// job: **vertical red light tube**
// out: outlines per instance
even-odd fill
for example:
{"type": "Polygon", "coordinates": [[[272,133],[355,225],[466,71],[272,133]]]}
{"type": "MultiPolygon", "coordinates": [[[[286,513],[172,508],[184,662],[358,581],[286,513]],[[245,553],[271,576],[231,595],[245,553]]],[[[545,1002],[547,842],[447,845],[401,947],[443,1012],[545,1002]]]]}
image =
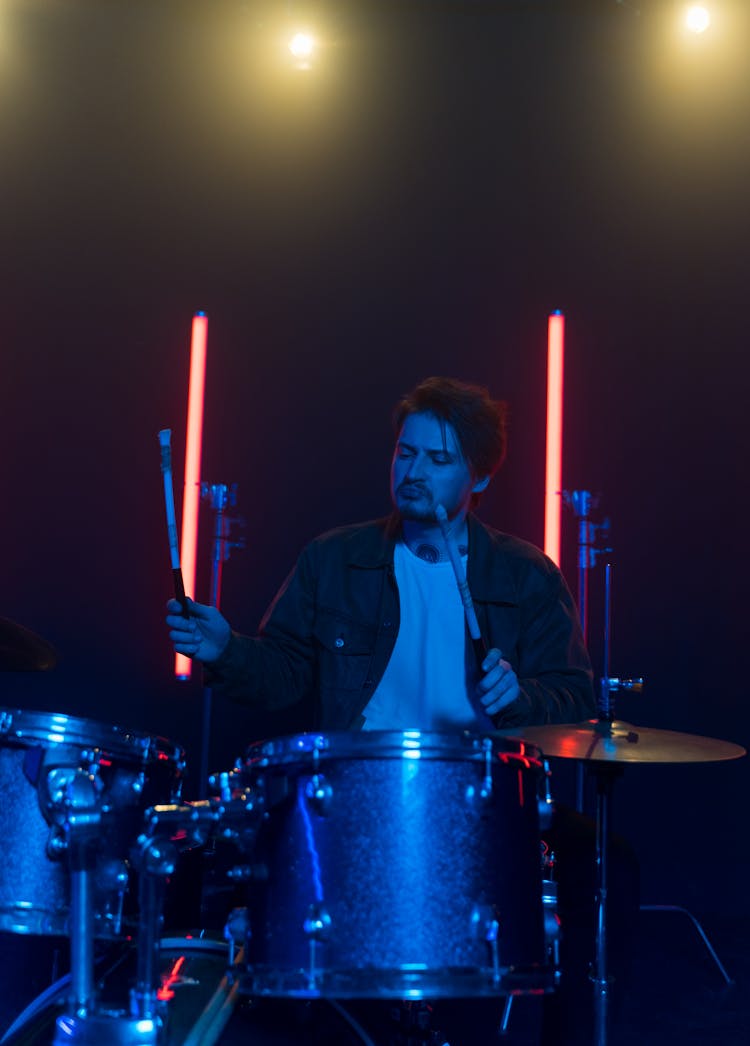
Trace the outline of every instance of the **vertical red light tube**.
{"type": "Polygon", "coordinates": [[[564,342],[564,317],[561,312],[556,311],[549,316],[548,327],[547,408],[546,433],[545,506],[544,551],[559,567],[560,563],[561,508],[562,504],[562,444],[563,410],[564,342]]]}
{"type": "MultiPolygon", "coordinates": [[[[186,447],[180,552],[185,592],[191,598],[195,598],[201,463],[208,319],[204,313],[199,312],[194,315],[192,325],[186,447]]],[[[175,658],[175,676],[187,680],[191,675],[192,660],[178,653],[175,658]]]]}

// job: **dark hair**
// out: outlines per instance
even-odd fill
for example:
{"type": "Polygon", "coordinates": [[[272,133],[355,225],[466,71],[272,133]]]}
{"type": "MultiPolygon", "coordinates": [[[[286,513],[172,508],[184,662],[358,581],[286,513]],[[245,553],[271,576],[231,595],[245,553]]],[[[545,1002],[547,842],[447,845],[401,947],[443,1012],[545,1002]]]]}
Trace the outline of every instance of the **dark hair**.
{"type": "Polygon", "coordinates": [[[397,436],[407,416],[417,413],[429,413],[453,427],[465,458],[476,479],[494,475],[505,460],[507,405],[504,401],[492,401],[487,388],[444,377],[428,377],[397,403],[392,414],[397,436]]]}

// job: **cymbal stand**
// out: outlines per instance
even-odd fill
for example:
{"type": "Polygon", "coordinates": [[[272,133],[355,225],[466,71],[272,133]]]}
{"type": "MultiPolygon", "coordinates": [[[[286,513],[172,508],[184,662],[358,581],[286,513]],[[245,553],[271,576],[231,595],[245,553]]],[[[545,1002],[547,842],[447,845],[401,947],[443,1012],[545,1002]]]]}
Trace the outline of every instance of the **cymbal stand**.
{"type": "MultiPolygon", "coordinates": [[[[231,524],[244,525],[244,518],[227,516],[227,509],[235,507],[237,498],[237,483],[230,485],[201,483],[201,497],[209,502],[214,515],[210,601],[210,605],[218,609],[220,605],[224,563],[229,559],[231,548],[245,548],[244,539],[230,541],[231,524]]],[[[200,768],[199,772],[199,799],[204,800],[207,795],[207,790],[211,724],[212,692],[210,687],[204,687],[203,697],[200,768]]]]}
{"type": "MultiPolygon", "coordinates": [[[[615,777],[622,776],[623,768],[617,764],[593,760],[589,765],[596,779],[595,847],[597,912],[596,925],[595,963],[592,977],[595,992],[594,1007],[594,1046],[607,1046],[610,985],[607,960],[608,849],[610,826],[610,808],[615,777]]],[[[607,563],[605,569],[605,605],[603,658],[604,674],[600,681],[598,730],[604,736],[611,734],[614,717],[614,693],[620,690],[641,690],[643,679],[622,679],[611,676],[611,654],[612,570],[611,563],[607,563]]]]}
{"type": "MultiPolygon", "coordinates": [[[[598,542],[601,537],[605,542],[609,534],[610,522],[607,517],[600,525],[591,521],[591,512],[598,506],[599,498],[586,490],[563,491],[564,504],[572,510],[578,522],[578,560],[577,583],[577,603],[584,643],[588,645],[589,633],[589,571],[595,567],[599,554],[612,552],[611,548],[599,547],[598,542]]],[[[576,798],[575,807],[578,813],[582,813],[584,809],[584,767],[580,763],[576,770],[576,798]]]]}

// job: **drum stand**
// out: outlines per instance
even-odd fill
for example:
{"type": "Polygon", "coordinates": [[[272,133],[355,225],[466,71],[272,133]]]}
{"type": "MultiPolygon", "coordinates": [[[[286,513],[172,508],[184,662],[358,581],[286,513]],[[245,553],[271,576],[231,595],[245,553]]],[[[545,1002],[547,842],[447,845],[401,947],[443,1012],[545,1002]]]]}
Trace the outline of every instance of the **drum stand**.
{"type": "Polygon", "coordinates": [[[140,836],[134,858],[139,877],[139,919],[136,987],[130,993],[130,1013],[98,1007],[94,987],[94,904],[93,881],[96,859],[96,843],[101,821],[96,795],[91,794],[86,803],[67,811],[65,826],[69,842],[71,878],[71,993],[69,998],[70,1012],[58,1017],[52,1046],[64,1046],[73,1042],[89,1046],[156,1046],[160,1038],[162,1023],[158,987],[159,934],[166,879],[175,869],[177,849],[162,837],[140,836]]]}
{"type": "MultiPolygon", "coordinates": [[[[595,847],[596,873],[596,929],[595,962],[591,977],[594,988],[594,1046],[606,1046],[608,1035],[610,980],[608,972],[607,951],[608,843],[609,836],[610,806],[615,777],[622,775],[622,767],[607,763],[592,763],[592,769],[596,779],[596,824],[595,847]]],[[[606,736],[607,724],[602,722],[602,734],[606,736]]]]}

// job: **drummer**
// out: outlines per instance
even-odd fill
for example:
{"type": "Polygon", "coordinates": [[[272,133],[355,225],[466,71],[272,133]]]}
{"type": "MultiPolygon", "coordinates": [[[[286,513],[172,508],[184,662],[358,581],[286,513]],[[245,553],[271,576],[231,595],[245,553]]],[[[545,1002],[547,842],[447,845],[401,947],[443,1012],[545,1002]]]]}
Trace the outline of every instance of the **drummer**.
{"type": "Polygon", "coordinates": [[[469,730],[580,721],[595,713],[591,669],[571,595],[557,567],[533,545],[488,527],[474,515],[482,496],[506,455],[506,405],[492,400],[486,389],[447,378],[429,377],[397,403],[394,413],[396,439],[391,468],[392,513],[387,518],[332,530],[308,545],[268,610],[255,638],[238,634],[217,609],[190,601],[190,617],[182,617],[177,601],[169,602],[167,621],[175,650],[201,661],[214,693],[272,710],[300,703],[308,730],[371,729],[469,730]],[[488,651],[479,667],[468,639],[461,597],[434,509],[443,505],[466,568],[468,584],[488,651]]]}
{"type": "MultiPolygon", "coordinates": [[[[558,568],[534,546],[481,523],[474,512],[506,453],[506,405],[492,400],[486,389],[445,377],[427,378],[397,403],[393,416],[396,438],[391,467],[392,513],[387,518],[335,529],[307,545],[252,638],[235,632],[217,609],[190,601],[187,619],[174,599],[169,603],[167,621],[175,650],[201,661],[213,693],[272,711],[296,704],[306,729],[459,731],[581,721],[595,714],[591,667],[572,597],[558,568]],[[487,653],[478,665],[465,623],[464,607],[435,510],[441,504],[447,513],[452,540],[457,544],[487,653]]],[[[568,882],[561,881],[559,908],[565,926],[564,906],[576,913],[563,938],[563,989],[545,1009],[543,1042],[568,1046],[590,1040],[591,989],[586,973],[593,954],[593,834],[560,815],[550,837],[562,864],[566,838],[572,838],[575,859],[566,863],[568,882]]]]}

